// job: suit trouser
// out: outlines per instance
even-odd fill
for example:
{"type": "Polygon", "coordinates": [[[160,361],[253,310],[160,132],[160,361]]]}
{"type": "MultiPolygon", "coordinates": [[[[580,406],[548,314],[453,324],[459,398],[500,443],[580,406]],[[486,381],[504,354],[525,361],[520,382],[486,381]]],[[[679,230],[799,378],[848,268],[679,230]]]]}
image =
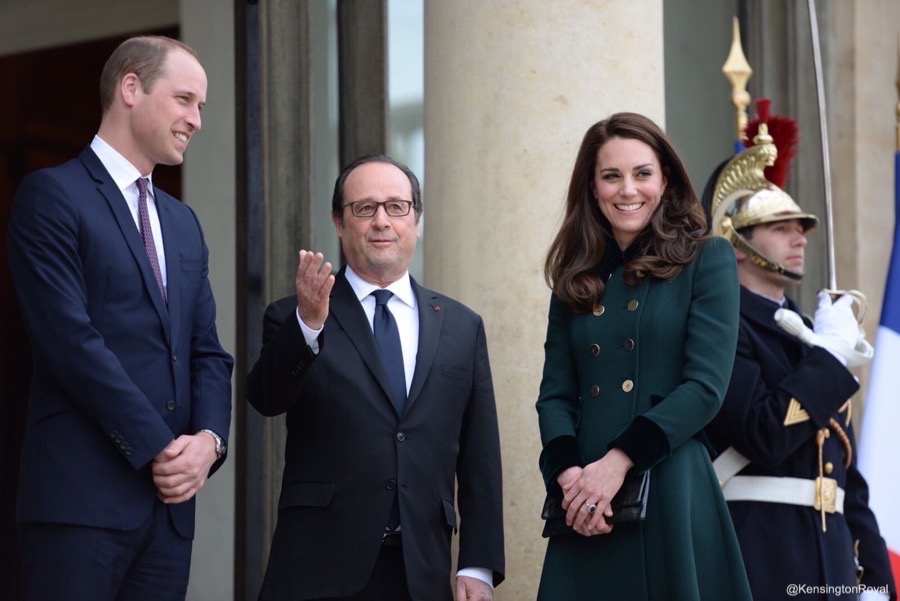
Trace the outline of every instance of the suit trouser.
{"type": "Polygon", "coordinates": [[[363,589],[358,593],[349,597],[322,599],[318,601],[411,601],[411,597],[407,586],[402,547],[395,542],[400,540],[399,537],[386,544],[383,543],[371,577],[363,589]]]}
{"type": "Polygon", "coordinates": [[[157,499],[146,521],[136,530],[124,531],[75,525],[47,523],[20,523],[18,532],[22,577],[23,601],[182,601],[186,595],[190,566],[192,540],[181,538],[175,530],[165,505],[157,499]]]}

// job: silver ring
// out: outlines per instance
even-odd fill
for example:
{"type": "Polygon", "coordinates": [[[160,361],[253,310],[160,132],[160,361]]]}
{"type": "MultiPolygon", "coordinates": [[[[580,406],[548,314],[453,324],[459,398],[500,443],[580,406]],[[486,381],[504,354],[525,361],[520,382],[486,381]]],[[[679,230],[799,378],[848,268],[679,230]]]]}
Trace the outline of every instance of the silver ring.
{"type": "Polygon", "coordinates": [[[586,501],[585,505],[586,509],[587,510],[589,514],[593,514],[596,510],[598,506],[594,503],[587,503],[586,501]]]}

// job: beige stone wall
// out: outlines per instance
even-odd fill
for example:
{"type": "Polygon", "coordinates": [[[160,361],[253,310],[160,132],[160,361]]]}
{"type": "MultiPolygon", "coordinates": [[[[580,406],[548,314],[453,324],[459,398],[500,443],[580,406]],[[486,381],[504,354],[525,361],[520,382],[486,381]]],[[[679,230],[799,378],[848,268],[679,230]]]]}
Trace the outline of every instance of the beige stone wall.
{"type": "MultiPolygon", "coordinates": [[[[839,111],[852,125],[853,162],[842,165],[842,156],[833,157],[837,179],[844,173],[856,184],[849,192],[856,214],[855,244],[847,254],[855,269],[855,279],[851,282],[868,296],[870,303],[869,315],[864,324],[870,341],[874,342],[880,316],[895,220],[894,209],[894,152],[896,148],[895,122],[898,99],[897,81],[899,72],[898,41],[900,34],[900,4],[892,0],[868,0],[852,3],[853,58],[841,64],[842,73],[852,90],[853,103],[851,111],[839,111]]],[[[862,373],[864,383],[868,374],[867,370],[862,373]]]]}
{"type": "Polygon", "coordinates": [[[545,549],[539,516],[544,493],[538,466],[540,443],[534,404],[540,382],[549,293],[542,276],[543,257],[560,221],[570,171],[584,131],[594,122],[622,109],[642,112],[664,125],[662,0],[605,3],[568,1],[513,0],[504,2],[425,2],[425,283],[468,304],[485,318],[498,404],[503,453],[507,580],[497,591],[497,600],[534,599],[545,549]]]}

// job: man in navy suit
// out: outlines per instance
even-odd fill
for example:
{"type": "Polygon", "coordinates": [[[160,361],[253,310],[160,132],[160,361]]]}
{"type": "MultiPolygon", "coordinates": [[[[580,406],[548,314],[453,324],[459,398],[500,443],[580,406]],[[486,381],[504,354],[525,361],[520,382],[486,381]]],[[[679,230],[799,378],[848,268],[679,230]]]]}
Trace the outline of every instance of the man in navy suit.
{"type": "Polygon", "coordinates": [[[8,238],[10,263],[22,316],[33,348],[34,360],[17,502],[24,599],[29,600],[173,600],[185,598],[194,530],[194,496],[223,459],[231,414],[231,357],[222,349],[216,334],[214,301],[208,279],[208,252],[196,214],[188,207],[151,184],[155,164],[180,164],[190,139],[201,127],[200,112],[206,100],[207,78],[192,49],[173,39],[153,36],[128,39],[110,56],[101,76],[102,121],[97,135],[76,160],[28,175],[16,194],[8,238]]]}
{"type": "Polygon", "coordinates": [[[287,414],[288,434],[278,520],[260,600],[341,599],[381,601],[450,599],[451,535],[457,530],[456,497],[460,516],[456,599],[489,600],[504,577],[501,471],[497,417],[483,321],[477,314],[454,300],[419,286],[407,273],[418,238],[422,205],[418,180],[407,167],[384,155],[369,155],[349,164],[336,180],[331,213],[348,265],[335,276],[321,254],[300,250],[295,294],[270,304],[265,313],[262,353],[248,378],[248,400],[263,415],[287,414]],[[385,322],[395,322],[393,354],[380,346],[390,329],[385,322]]]}

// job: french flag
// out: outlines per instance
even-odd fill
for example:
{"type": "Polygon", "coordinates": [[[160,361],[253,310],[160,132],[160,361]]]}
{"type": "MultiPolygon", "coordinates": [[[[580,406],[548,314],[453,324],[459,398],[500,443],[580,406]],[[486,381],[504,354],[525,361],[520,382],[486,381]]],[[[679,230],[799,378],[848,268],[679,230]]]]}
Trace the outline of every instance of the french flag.
{"type": "Polygon", "coordinates": [[[869,379],[859,452],[859,466],[870,487],[870,506],[876,515],[881,533],[887,543],[894,577],[900,590],[900,510],[897,503],[900,498],[900,473],[897,466],[895,447],[900,429],[900,149],[895,154],[895,227],[893,245],[881,317],[875,345],[876,350],[869,379]]]}

